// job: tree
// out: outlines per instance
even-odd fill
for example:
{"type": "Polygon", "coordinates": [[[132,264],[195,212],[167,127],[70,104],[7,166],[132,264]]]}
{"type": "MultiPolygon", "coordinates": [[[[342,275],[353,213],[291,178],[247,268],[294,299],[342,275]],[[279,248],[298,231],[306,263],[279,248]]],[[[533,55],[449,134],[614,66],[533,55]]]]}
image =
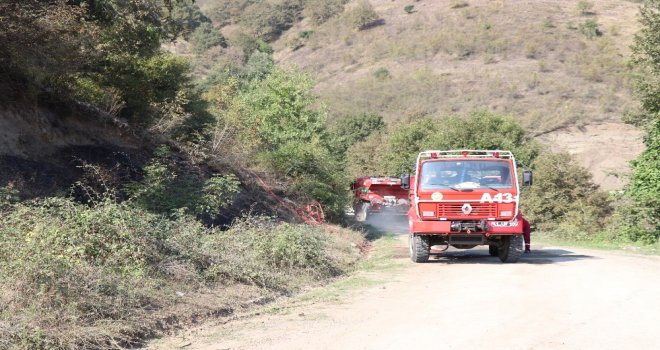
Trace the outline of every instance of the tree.
{"type": "Polygon", "coordinates": [[[379,24],[380,17],[379,16],[374,9],[372,4],[367,0],[360,0],[356,5],[347,12],[348,19],[354,28],[358,30],[364,30],[372,27],[379,24]]]}
{"type": "MultiPolygon", "coordinates": [[[[421,151],[429,149],[502,149],[512,151],[516,156],[519,163],[529,166],[539,153],[539,146],[526,132],[522,127],[511,118],[502,116],[488,112],[483,111],[473,113],[464,117],[454,116],[439,120],[424,118],[402,126],[390,127],[388,134],[381,143],[380,149],[374,149],[375,153],[368,156],[378,160],[382,167],[378,172],[379,174],[398,175],[404,172],[410,172],[417,154],[421,151]]],[[[354,151],[349,148],[349,155],[355,155],[354,151]]],[[[359,142],[354,147],[361,148],[359,142]]],[[[349,164],[355,160],[348,158],[349,164]]],[[[364,159],[363,155],[355,159],[364,159]]],[[[357,166],[348,165],[353,168],[357,166]]]]}
{"type": "Polygon", "coordinates": [[[350,116],[337,120],[330,129],[331,136],[329,141],[337,156],[343,158],[348,148],[356,143],[364,141],[373,133],[384,129],[386,125],[381,116],[376,114],[364,113],[353,116],[350,116]]]}
{"type": "Polygon", "coordinates": [[[155,106],[172,100],[189,84],[187,61],[162,53],[161,41],[174,38],[178,34],[177,27],[168,14],[174,5],[185,1],[117,0],[70,0],[46,1],[28,0],[0,2],[0,63],[0,75],[7,81],[20,81],[24,92],[26,87],[36,90],[35,99],[43,92],[51,98],[67,101],[73,100],[86,103],[144,125],[150,123],[159,111],[155,106]]]}
{"type": "Polygon", "coordinates": [[[344,8],[344,4],[348,1],[344,0],[308,0],[305,5],[305,8],[303,14],[307,17],[311,18],[312,22],[317,25],[322,24],[331,18],[343,12],[344,8]]]}
{"type": "Polygon", "coordinates": [[[227,47],[227,42],[224,36],[220,32],[220,31],[213,27],[213,25],[209,23],[203,23],[196,28],[191,37],[191,44],[193,45],[195,52],[202,53],[207,50],[211,48],[216,46],[227,47]]]}
{"type": "Polygon", "coordinates": [[[243,105],[245,109],[237,122],[245,128],[249,137],[259,141],[260,149],[275,150],[290,142],[297,141],[310,143],[323,133],[326,116],[324,112],[311,108],[316,98],[312,95],[313,81],[309,75],[291,70],[275,69],[266,79],[255,81],[243,97],[243,105]]]}
{"type": "Polygon", "coordinates": [[[646,0],[641,8],[640,13],[642,28],[639,33],[635,36],[631,63],[636,71],[635,90],[641,101],[641,112],[629,121],[643,127],[647,133],[644,139],[647,149],[632,162],[633,173],[626,193],[633,201],[636,207],[632,212],[636,213],[638,220],[631,221],[632,231],[647,231],[644,241],[657,241],[660,237],[660,0],[646,0]]]}
{"type": "Polygon", "coordinates": [[[302,7],[298,6],[294,1],[290,0],[274,4],[267,2],[261,2],[255,3],[246,8],[241,15],[241,23],[256,37],[268,42],[276,40],[282,32],[290,28],[302,10],[302,7]]]}
{"type": "Polygon", "coordinates": [[[567,153],[554,153],[546,152],[534,160],[533,166],[535,173],[534,185],[528,189],[524,190],[522,200],[525,216],[536,226],[546,230],[553,230],[563,223],[568,223],[578,231],[593,233],[604,226],[606,217],[610,214],[612,209],[606,193],[599,190],[598,186],[593,181],[589,171],[577,164],[573,158],[567,153]]]}
{"type": "Polygon", "coordinates": [[[170,19],[175,30],[186,38],[192,33],[201,25],[205,23],[211,23],[211,19],[206,16],[200,9],[198,5],[192,2],[182,1],[173,5],[170,15],[170,19]]]}
{"type": "Polygon", "coordinates": [[[317,100],[312,92],[314,82],[309,75],[295,70],[275,69],[264,78],[253,80],[245,93],[240,96],[240,100],[234,111],[227,114],[229,124],[237,127],[237,141],[247,158],[254,160],[256,158],[263,169],[287,178],[292,185],[288,190],[291,196],[304,200],[314,199],[322,203],[328,214],[335,218],[340,217],[347,199],[346,179],[339,160],[332,154],[326,142],[328,133],[325,127],[326,114],[324,110],[314,106],[317,100]]]}

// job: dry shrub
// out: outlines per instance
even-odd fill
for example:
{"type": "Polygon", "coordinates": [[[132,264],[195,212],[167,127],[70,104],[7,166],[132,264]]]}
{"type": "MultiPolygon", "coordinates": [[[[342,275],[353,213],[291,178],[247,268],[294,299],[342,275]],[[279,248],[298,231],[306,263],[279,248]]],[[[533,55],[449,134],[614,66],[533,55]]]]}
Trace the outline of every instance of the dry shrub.
{"type": "Polygon", "coordinates": [[[32,349],[102,349],[135,346],[143,337],[156,335],[176,323],[194,316],[231,313],[239,298],[219,303],[206,303],[206,299],[216,294],[204,295],[204,291],[231,286],[254,286],[262,296],[277,293],[288,294],[302,286],[336,276],[349,270],[359,257],[360,234],[351,231],[341,236],[329,233],[321,227],[287,224],[264,218],[244,218],[227,231],[206,228],[193,218],[180,212],[170,217],[153,214],[138,208],[106,201],[92,206],[80,205],[68,199],[53,198],[5,207],[0,224],[0,301],[3,307],[0,313],[0,347],[5,348],[32,349]]]}

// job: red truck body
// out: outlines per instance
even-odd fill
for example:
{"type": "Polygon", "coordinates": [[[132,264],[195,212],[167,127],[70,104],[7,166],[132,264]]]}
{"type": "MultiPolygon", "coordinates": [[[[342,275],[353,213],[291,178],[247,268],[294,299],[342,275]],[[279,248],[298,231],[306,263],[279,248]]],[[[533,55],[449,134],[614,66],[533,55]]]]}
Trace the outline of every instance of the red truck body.
{"type": "Polygon", "coordinates": [[[401,179],[392,177],[374,176],[364,176],[356,179],[353,184],[354,200],[354,208],[355,216],[357,221],[366,221],[368,215],[386,212],[390,214],[404,214],[408,211],[409,205],[408,201],[409,191],[401,187],[401,179]]]}
{"type": "Polygon", "coordinates": [[[441,245],[463,249],[467,249],[480,245],[489,245],[491,255],[498,255],[503,262],[516,262],[522,252],[522,221],[519,209],[519,192],[516,162],[510,151],[455,150],[453,151],[431,151],[421,152],[418,156],[413,175],[404,181],[404,187],[409,187],[409,200],[411,204],[408,214],[411,259],[417,262],[425,262],[432,252],[431,247],[441,245]]]}

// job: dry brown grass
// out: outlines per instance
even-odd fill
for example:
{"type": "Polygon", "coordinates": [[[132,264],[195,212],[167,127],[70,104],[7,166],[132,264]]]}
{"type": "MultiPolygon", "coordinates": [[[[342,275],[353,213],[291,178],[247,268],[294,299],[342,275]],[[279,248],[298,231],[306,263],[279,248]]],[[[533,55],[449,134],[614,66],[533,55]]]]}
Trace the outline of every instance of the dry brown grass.
{"type": "Polygon", "coordinates": [[[314,32],[305,47],[292,52],[275,43],[276,57],[281,63],[297,65],[315,71],[321,79],[317,89],[335,116],[363,112],[379,112],[389,120],[399,120],[406,116],[423,114],[443,115],[483,108],[514,115],[528,128],[539,133],[567,126],[606,120],[620,120],[620,116],[634,105],[629,89],[625,62],[629,43],[637,25],[635,18],[638,6],[632,2],[602,1],[595,4],[591,17],[598,22],[603,35],[591,41],[574,28],[585,19],[576,12],[576,1],[496,1],[477,0],[466,1],[468,6],[454,6],[456,2],[422,0],[415,4],[416,13],[409,15],[401,11],[402,1],[372,0],[375,10],[384,21],[384,25],[363,31],[356,31],[346,24],[346,18],[336,17],[317,27],[303,20],[294,31],[313,28],[314,32]],[[390,72],[390,79],[374,79],[373,72],[382,67],[390,72]]]}

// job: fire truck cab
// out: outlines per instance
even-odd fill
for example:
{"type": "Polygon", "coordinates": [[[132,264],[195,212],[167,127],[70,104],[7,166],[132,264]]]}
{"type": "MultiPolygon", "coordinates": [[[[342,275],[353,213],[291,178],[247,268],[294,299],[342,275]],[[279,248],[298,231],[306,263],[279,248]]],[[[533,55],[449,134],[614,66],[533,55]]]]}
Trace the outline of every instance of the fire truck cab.
{"type": "MultiPolygon", "coordinates": [[[[518,178],[515,158],[511,152],[496,150],[458,150],[442,151],[431,150],[422,152],[418,155],[413,174],[401,176],[402,188],[409,189],[410,208],[408,212],[410,257],[415,262],[426,262],[431,254],[440,253],[450,246],[460,249],[468,249],[481,245],[489,245],[491,255],[497,255],[502,262],[516,262],[522,254],[523,233],[522,219],[519,209],[519,193],[518,178]],[[442,246],[440,250],[433,247],[442,246]]],[[[523,175],[524,185],[532,185],[532,171],[525,171],[523,175]]]]}

